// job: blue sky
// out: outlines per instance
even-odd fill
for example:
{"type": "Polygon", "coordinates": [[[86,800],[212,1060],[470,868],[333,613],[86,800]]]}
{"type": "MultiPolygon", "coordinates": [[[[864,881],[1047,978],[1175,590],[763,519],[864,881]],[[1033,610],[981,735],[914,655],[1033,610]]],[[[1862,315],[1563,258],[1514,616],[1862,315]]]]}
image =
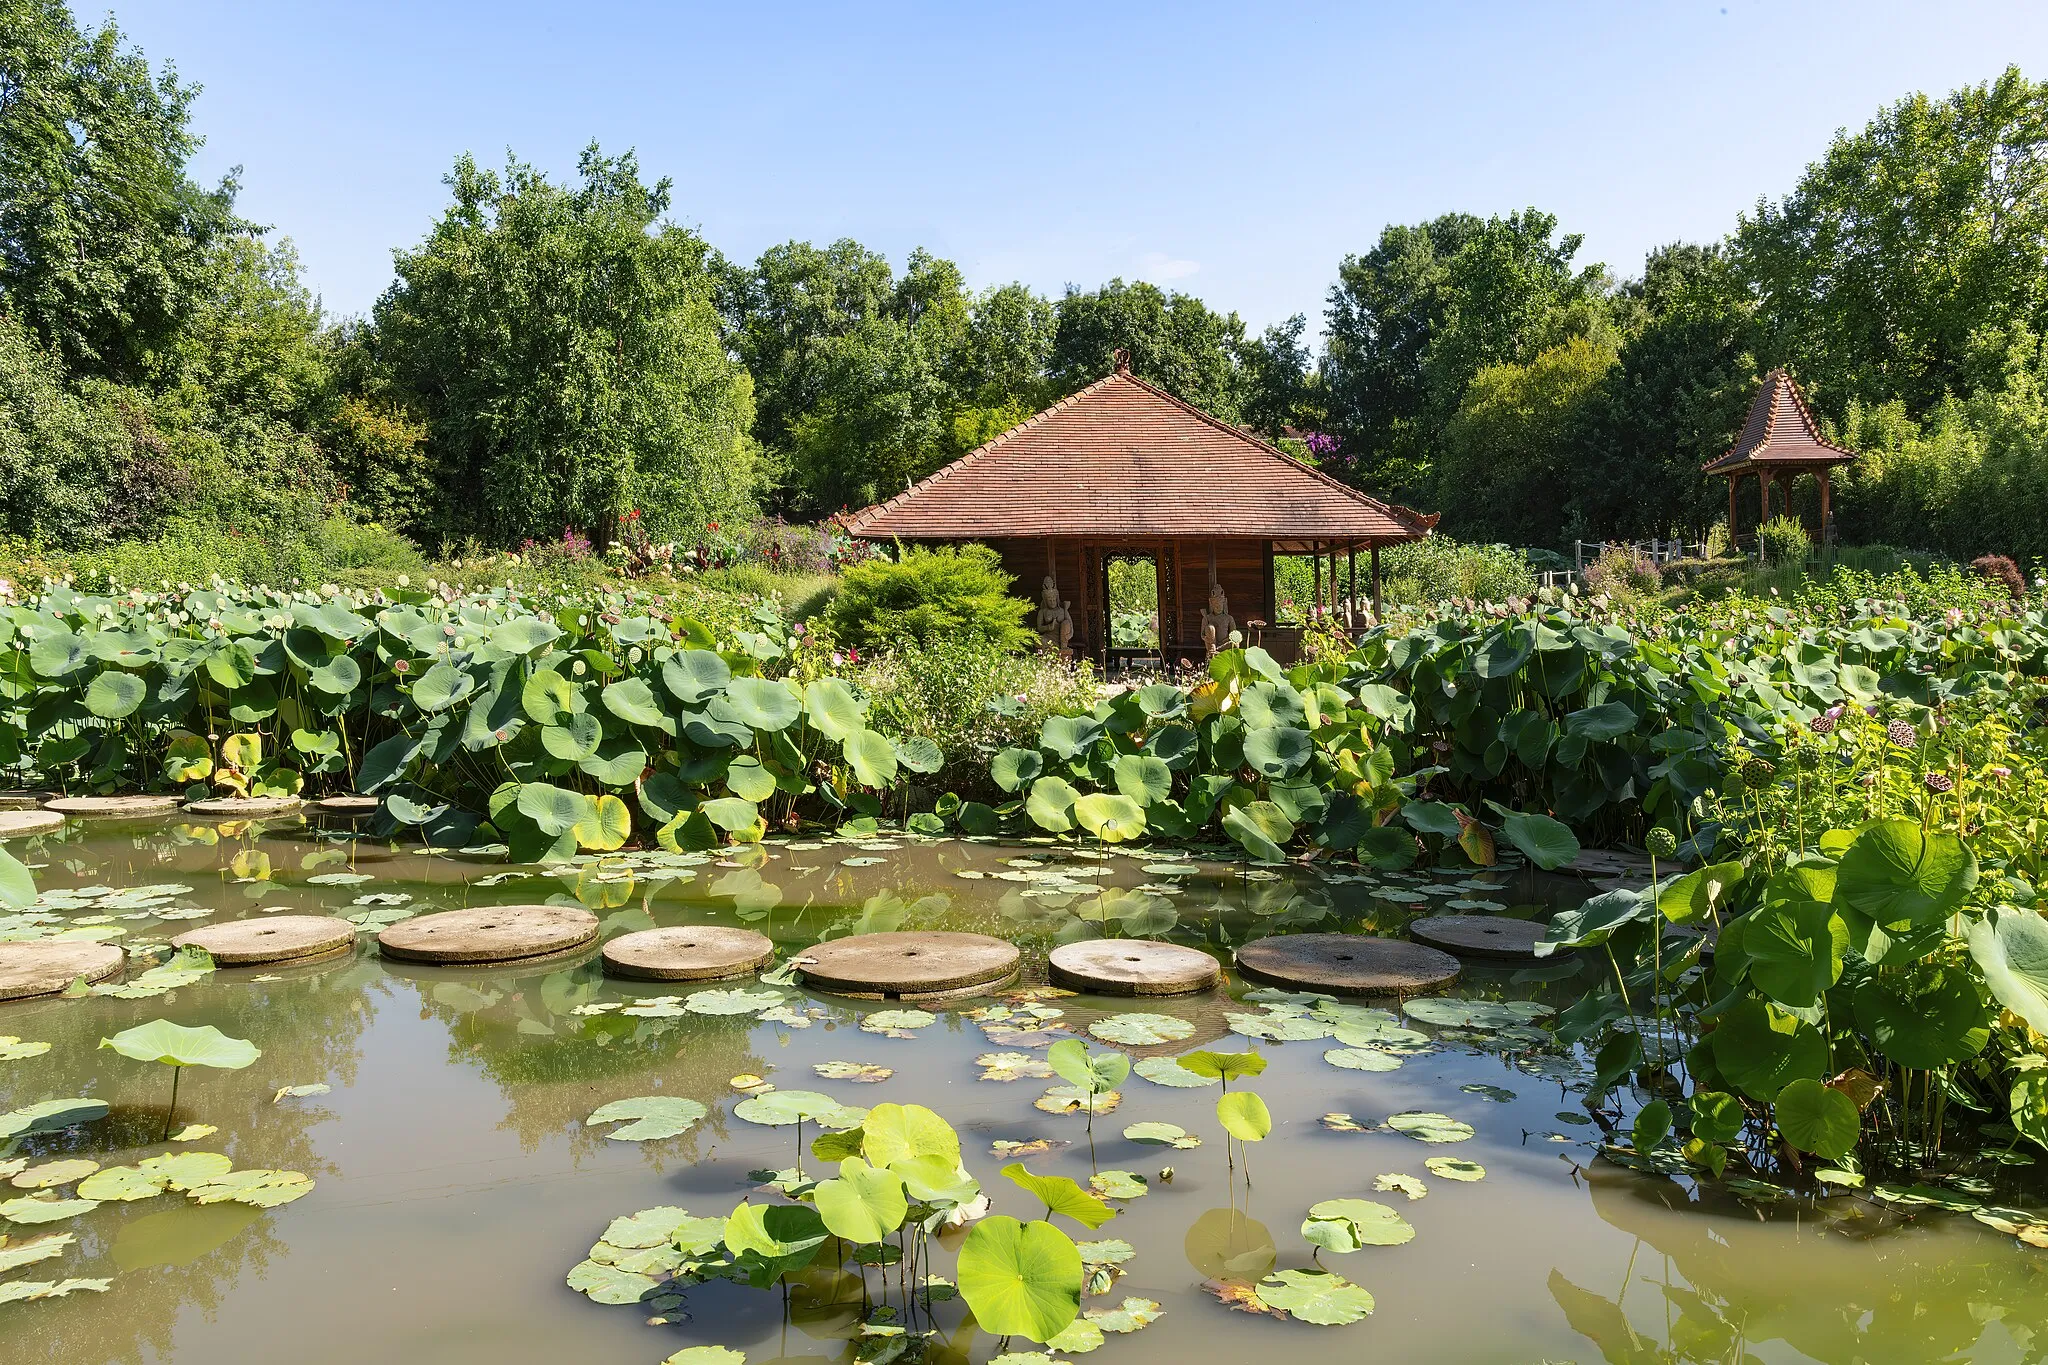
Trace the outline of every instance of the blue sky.
{"type": "Polygon", "coordinates": [[[463,150],[496,164],[508,150],[566,175],[585,142],[636,149],[646,172],[675,179],[675,215],[742,260],[781,240],[855,238],[898,262],[919,244],[959,262],[974,286],[1020,279],[1048,293],[1121,275],[1191,291],[1258,328],[1300,310],[1316,320],[1341,256],[1370,248],[1382,226],[1456,210],[1489,213],[1540,205],[1587,238],[1582,258],[1635,274],[1647,249],[1671,240],[1720,238],[1759,197],[1781,195],[1839,127],[1858,127],[1897,96],[1988,80],[2009,63],[2048,77],[2048,4],[1643,0],[1629,4],[932,4],[354,3],[114,0],[113,18],[151,57],[200,82],[201,175],[244,167],[243,212],[293,238],[330,313],[364,313],[389,281],[391,249],[418,241],[447,200],[441,178],[463,150]]]}

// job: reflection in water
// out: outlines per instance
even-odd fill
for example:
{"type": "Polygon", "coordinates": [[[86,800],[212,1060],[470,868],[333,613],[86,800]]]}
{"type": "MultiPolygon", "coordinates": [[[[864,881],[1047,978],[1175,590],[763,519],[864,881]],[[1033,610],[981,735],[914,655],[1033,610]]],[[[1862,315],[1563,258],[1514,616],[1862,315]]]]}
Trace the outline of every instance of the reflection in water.
{"type": "MultiPolygon", "coordinates": [[[[1277,1117],[1249,1188],[1226,1164],[1209,1089],[1127,1081],[1118,1113],[1087,1125],[1032,1108],[1048,1081],[984,1079],[979,1054],[1040,1048],[1134,1002],[1064,997],[1052,1029],[973,1019],[974,1000],[891,1036],[856,1027],[877,1006],[797,995],[780,1018],[692,1013],[677,1004],[692,988],[606,980],[592,955],[501,971],[388,965],[365,946],[353,958],[292,970],[224,972],[154,998],[40,1001],[0,1009],[0,1032],[53,1043],[47,1055],[0,1065],[0,1110],[69,1094],[107,1100],[107,1119],[23,1144],[24,1154],[126,1164],[166,1150],[161,1076],[96,1050],[99,1038],[153,1018],[217,1026],[264,1049],[248,1072],[186,1075],[179,1118],[220,1130],[189,1147],[228,1154],[236,1166],[302,1170],[319,1186],[276,1212],[163,1198],[103,1206],[67,1224],[77,1246],[6,1278],[115,1277],[111,1294],[0,1306],[0,1359],[42,1363],[269,1359],[285,1341],[295,1362],[653,1359],[704,1341],[743,1347],[752,1362],[852,1360],[860,1344],[861,1282],[845,1267],[814,1265],[783,1297],[706,1283],[662,1327],[568,1291],[562,1278],[615,1214],[667,1204],[718,1215],[758,1190],[754,1169],[788,1164],[792,1133],[734,1118],[737,1075],[865,1106],[883,1099],[931,1104],[961,1129],[969,1166],[1008,1211],[1028,1216],[996,1173],[1020,1142],[1033,1170],[1077,1178],[1126,1169],[1151,1181],[1099,1235],[1137,1248],[1102,1304],[1134,1293],[1162,1303],[1165,1317],[1107,1347],[1122,1362],[1393,1359],[1683,1361],[2016,1361],[2040,1356],[2048,1304],[2035,1254],[1951,1214],[1908,1223],[1854,1201],[1756,1211],[1593,1162],[1579,1064],[1541,1036],[1428,1026],[1392,1069],[1362,1074],[1323,1062],[1328,1040],[1260,1041],[1272,1064],[1256,1084],[1277,1117]],[[1200,1288],[1312,1264],[1297,1229],[1309,1204],[1334,1197],[1396,1199],[1418,1236],[1403,1248],[1368,1248],[1336,1265],[1380,1303],[1369,1323],[1329,1330],[1226,1310],[1200,1288]],[[1464,1148],[1489,1174],[1470,1186],[1425,1177],[1426,1147],[1377,1126],[1403,1108],[1442,1111],[1479,1130],[1464,1148]],[[685,1095],[711,1108],[680,1138],[636,1145],[582,1123],[602,1103],[639,1095],[685,1095]],[[1120,1137],[1133,1121],[1170,1122],[1209,1139],[1200,1149],[1168,1152],[1120,1137]],[[830,1061],[886,1065],[895,1076],[865,1087],[814,1070],[830,1061]],[[1429,1187],[1413,1204],[1372,1188],[1383,1173],[1429,1187]],[[331,1094],[273,1101],[278,1088],[316,1082],[331,1094]],[[1328,1112],[1356,1116],[1348,1131],[1317,1123],[1328,1112]]],[[[826,937],[898,929],[977,929],[1022,945],[1031,983],[1056,943],[1106,934],[1164,937],[1218,954],[1264,934],[1311,929],[1389,933],[1454,901],[1526,916],[1579,889],[1492,872],[1391,879],[1335,869],[1258,870],[1144,852],[914,840],[798,841],[728,859],[627,856],[553,873],[282,828],[83,827],[9,846],[28,857],[44,890],[172,884],[192,888],[140,913],[96,894],[52,898],[63,920],[121,928],[129,945],[160,943],[195,920],[294,911],[355,916],[367,930],[419,912],[484,904],[579,902],[599,914],[606,936],[672,923],[748,923],[789,952],[826,937]]],[[[1252,1004],[1220,994],[1144,1004],[1194,1026],[1186,1039],[1126,1050],[1140,1060],[1212,1045],[1235,1051],[1252,1004]]],[[[1570,1004],[1577,963],[1474,971],[1463,990],[1570,1004]]],[[[960,1317],[927,1358],[980,1365],[998,1345],[960,1317]]]]}

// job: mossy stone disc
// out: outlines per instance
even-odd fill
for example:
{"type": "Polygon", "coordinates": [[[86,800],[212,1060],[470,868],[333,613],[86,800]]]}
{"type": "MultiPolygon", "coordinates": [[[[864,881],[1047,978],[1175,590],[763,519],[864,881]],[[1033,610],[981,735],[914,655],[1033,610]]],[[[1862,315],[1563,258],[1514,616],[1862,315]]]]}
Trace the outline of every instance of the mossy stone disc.
{"type": "Polygon", "coordinates": [[[608,940],[602,951],[604,970],[615,976],[653,980],[688,981],[722,980],[747,975],[774,961],[774,946],[768,938],[748,929],[715,926],[674,926],[630,933],[608,940]]]}
{"type": "Polygon", "coordinates": [[[181,800],[174,796],[138,795],[119,796],[83,796],[59,797],[45,804],[45,809],[67,816],[86,818],[148,817],[176,812],[181,800]]]}
{"type": "Polygon", "coordinates": [[[1288,988],[1340,995],[1405,995],[1433,989],[1452,982],[1462,970],[1456,957],[1418,943],[1356,935],[1316,933],[1270,937],[1241,947],[1235,953],[1236,969],[1247,979],[1288,988]]]}
{"type": "Polygon", "coordinates": [[[1048,957],[1052,983],[1071,990],[1129,996],[1161,996],[1195,993],[1213,988],[1221,979],[1221,967],[1210,954],[1187,946],[1145,940],[1101,939],[1060,945],[1048,957]]]}
{"type": "Polygon", "coordinates": [[[442,912],[417,916],[386,928],[377,936],[383,954],[396,959],[440,965],[478,965],[518,961],[565,952],[593,941],[600,931],[596,916],[577,907],[542,905],[515,905],[442,912]]]}
{"type": "Polygon", "coordinates": [[[1535,947],[1545,932],[1545,924],[1500,916],[1476,915],[1444,915],[1415,920],[1408,927],[1408,933],[1415,942],[1462,956],[1535,961],[1535,947]]]}
{"type": "Polygon", "coordinates": [[[73,940],[42,940],[0,944],[0,1000],[14,1000],[59,993],[81,976],[91,983],[103,980],[122,970],[124,951],[113,944],[73,940]]]}
{"type": "Polygon", "coordinates": [[[1009,981],[1016,974],[1022,954],[1011,942],[975,933],[931,931],[878,933],[831,940],[807,949],[798,960],[804,985],[826,992],[856,998],[910,999],[967,993],[1009,981]]]}
{"type": "Polygon", "coordinates": [[[297,812],[304,804],[300,798],[293,796],[284,797],[228,798],[211,798],[188,802],[183,807],[185,813],[212,819],[250,819],[277,816],[297,812]]]}
{"type": "Polygon", "coordinates": [[[354,946],[357,926],[338,917],[283,914],[211,924],[176,935],[171,941],[174,946],[205,948],[220,966],[264,965],[326,955],[354,946]]]}
{"type": "Polygon", "coordinates": [[[345,794],[322,798],[312,803],[311,809],[318,814],[331,817],[364,818],[374,815],[380,806],[379,799],[374,796],[355,794],[345,794]]]}
{"type": "Polygon", "coordinates": [[[29,811],[39,809],[43,804],[57,795],[54,791],[43,790],[13,790],[0,793],[0,811],[29,811]]]}
{"type": "Polygon", "coordinates": [[[37,809],[9,809],[0,811],[0,837],[22,836],[48,832],[62,827],[66,818],[60,813],[37,809]]]}

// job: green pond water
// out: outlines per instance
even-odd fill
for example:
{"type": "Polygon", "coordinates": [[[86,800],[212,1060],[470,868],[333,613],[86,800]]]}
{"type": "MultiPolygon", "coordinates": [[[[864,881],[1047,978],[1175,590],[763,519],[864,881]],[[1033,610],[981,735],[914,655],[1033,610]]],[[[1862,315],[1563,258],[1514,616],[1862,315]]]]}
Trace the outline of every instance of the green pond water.
{"type": "MultiPolygon", "coordinates": [[[[1040,1000],[1058,1027],[1021,1040],[971,1015],[999,998],[931,1006],[932,1023],[880,1033],[860,1021],[901,1004],[839,1000],[785,987],[779,1007],[722,1015],[691,1012],[686,988],[605,980],[594,953],[515,970],[419,968],[377,958],[374,923],[411,912],[570,897],[598,911],[608,935],[670,923],[749,923],[789,951],[841,933],[904,928],[978,929],[1019,943],[1031,986],[1056,942],[1111,931],[1228,950],[1252,937],[1310,929],[1391,933],[1433,909],[1534,915],[1585,888],[1510,870],[1376,879],[1299,868],[1269,874],[1190,856],[897,838],[769,845],[759,866],[671,855],[617,857],[564,875],[374,844],[288,823],[253,832],[167,824],[80,827],[8,847],[34,867],[46,914],[0,918],[10,934],[113,925],[128,945],[155,943],[197,923],[292,910],[367,917],[354,956],[294,969],[226,969],[152,998],[51,999],[0,1006],[0,1033],[52,1047],[0,1065],[0,1112],[62,1096],[105,1100],[106,1118],[18,1142],[12,1156],[125,1164],[172,1150],[217,1151],[238,1167],[303,1171],[316,1188],[281,1208],[195,1204],[174,1191],[0,1234],[75,1233],[62,1255],[5,1273],[0,1282],[107,1277],[107,1292],[0,1305],[0,1362],[655,1362],[698,1343],[742,1349],[750,1362],[855,1359],[859,1284],[813,1272],[789,1298],[716,1280],[690,1289],[661,1326],[642,1307],[596,1304],[563,1282],[615,1216],[665,1204],[720,1218],[796,1154],[796,1131],[742,1122],[732,1078],[748,1074],[862,1107],[886,1100],[930,1105],[961,1130],[965,1162],[1005,1213],[1039,1211],[1000,1175],[994,1141],[1054,1140],[1027,1163],[1046,1175],[1130,1171],[1150,1182],[1100,1233],[1137,1249],[1099,1308],[1142,1296],[1164,1312],[1140,1332],[1110,1335],[1091,1362],[1284,1361],[2028,1361],[2048,1351],[2048,1257],[1953,1211],[1899,1209],[1859,1197],[1775,1201],[1631,1173],[1594,1158],[1602,1131],[1586,1119],[1584,1062],[1525,1024],[1471,1030],[1414,1021],[1393,1070],[1344,1070],[1324,1060],[1336,1038],[1248,1039],[1241,1030],[1303,1032],[1307,1006],[1260,996],[1232,976],[1216,995],[1145,1003],[1072,995],[1040,1000]],[[1033,1107],[1056,1079],[982,1080],[984,1053],[1042,1058],[1047,1042],[1136,1009],[1187,1021],[1186,1036],[1133,1056],[1258,1046],[1271,1065],[1256,1082],[1276,1125],[1233,1174],[1213,1111],[1217,1087],[1173,1088],[1133,1075],[1095,1124],[1033,1107]],[[1310,1204],[1344,1196],[1387,1202],[1417,1229],[1412,1242],[1322,1259],[1377,1299],[1365,1322],[1324,1328],[1226,1308],[1204,1282],[1313,1264],[1299,1227],[1310,1204]],[[174,1123],[215,1125],[212,1137],[164,1143],[169,1073],[96,1047],[100,1038],[157,1017],[218,1027],[263,1049],[247,1070],[184,1073],[174,1123]],[[604,1102],[645,1095],[690,1096],[711,1112],[684,1136],[638,1144],[582,1123],[604,1102]],[[1335,1111],[1368,1128],[1411,1109],[1441,1112],[1472,1127],[1469,1141],[1428,1145],[1393,1131],[1337,1131],[1320,1120],[1335,1111]],[[1142,1120],[1176,1124],[1206,1141],[1191,1151],[1141,1145],[1120,1134],[1142,1120]],[[868,1063],[894,1073],[876,1084],[820,1077],[822,1062],[868,1063]],[[1476,1183],[1439,1178],[1424,1163],[1445,1155],[1485,1166],[1476,1183]],[[1424,1198],[1374,1190],[1382,1173],[1418,1177],[1424,1198]],[[274,1099],[281,1088],[316,1084],[327,1093],[274,1099]]],[[[1535,972],[1473,966],[1451,995],[1567,1007],[1593,967],[1564,963],[1535,972]]],[[[1987,1202],[2039,1205],[2034,1167],[1986,1167],[1987,1202]]],[[[941,1306],[950,1360],[979,1365],[999,1347],[961,1323],[959,1304],[941,1306]]]]}

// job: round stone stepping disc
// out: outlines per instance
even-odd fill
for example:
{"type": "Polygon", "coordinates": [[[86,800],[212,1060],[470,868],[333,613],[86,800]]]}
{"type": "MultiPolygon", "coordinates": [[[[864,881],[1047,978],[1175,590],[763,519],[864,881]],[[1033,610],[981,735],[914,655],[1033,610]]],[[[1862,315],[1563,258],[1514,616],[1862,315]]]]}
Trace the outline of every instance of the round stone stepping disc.
{"type": "Polygon", "coordinates": [[[1461,967],[1456,957],[1417,943],[1364,936],[1320,933],[1270,937],[1238,948],[1235,959],[1239,973],[1249,979],[1286,988],[1342,995],[1382,995],[1415,993],[1447,984],[1459,975],[1461,967]]]}
{"type": "Polygon", "coordinates": [[[0,811],[26,811],[38,809],[47,801],[55,796],[55,792],[43,790],[17,790],[0,792],[0,811]]]}
{"type": "Polygon", "coordinates": [[[385,928],[377,937],[383,954],[402,960],[445,965],[478,965],[508,962],[557,954],[589,943],[600,932],[597,918],[586,910],[566,906],[525,905],[480,908],[420,915],[385,928]]]}
{"type": "Polygon", "coordinates": [[[60,828],[64,823],[65,817],[61,814],[44,810],[29,809],[25,810],[0,810],[0,837],[27,835],[47,832],[60,828]]]}
{"type": "Polygon", "coordinates": [[[304,804],[299,797],[262,797],[258,798],[210,798],[185,803],[183,809],[186,813],[209,818],[230,819],[249,819],[283,815],[298,811],[304,804]]]}
{"type": "Polygon", "coordinates": [[[712,926],[675,926],[624,934],[607,942],[602,951],[604,969],[612,975],[649,980],[692,981],[722,980],[747,975],[772,962],[775,950],[769,938],[748,929],[712,926]]]}
{"type": "Polygon", "coordinates": [[[1583,849],[1559,871],[1584,877],[1641,876],[1647,878],[1652,861],[1645,855],[1623,850],[1583,849]]]}
{"type": "Polygon", "coordinates": [[[262,965],[320,956],[353,947],[357,932],[356,926],[341,918],[323,916],[283,914],[207,925],[175,936],[170,942],[177,947],[193,946],[207,950],[220,966],[262,965]]]}
{"type": "Polygon", "coordinates": [[[323,798],[313,803],[311,809],[320,815],[354,818],[373,816],[379,808],[379,799],[373,796],[353,794],[347,794],[323,798]]]}
{"type": "Polygon", "coordinates": [[[1409,924],[1408,933],[1416,942],[1462,956],[1535,961],[1534,948],[1545,932],[1544,924],[1504,917],[1481,915],[1447,915],[1419,919],[1409,924]]]}
{"type": "Polygon", "coordinates": [[[44,940],[0,944],[0,1002],[59,993],[81,976],[89,982],[101,981],[119,972],[124,962],[124,951],[112,944],[71,940],[44,940]]]}
{"type": "Polygon", "coordinates": [[[124,796],[96,796],[60,797],[46,803],[45,809],[65,815],[88,818],[143,817],[171,813],[178,809],[181,800],[174,796],[128,795],[124,796]]]}
{"type": "Polygon", "coordinates": [[[1132,996],[1161,996],[1194,993],[1213,988],[1221,979],[1221,967],[1210,954],[1190,947],[1144,940],[1099,939],[1060,945],[1049,956],[1050,977],[1055,985],[1079,991],[1132,996]]]}
{"type": "Polygon", "coordinates": [[[799,962],[804,984],[826,992],[856,998],[910,999],[966,993],[1009,981],[1016,975],[1021,955],[1013,944],[985,935],[957,932],[895,932],[854,936],[825,942],[806,950],[799,962]]]}

